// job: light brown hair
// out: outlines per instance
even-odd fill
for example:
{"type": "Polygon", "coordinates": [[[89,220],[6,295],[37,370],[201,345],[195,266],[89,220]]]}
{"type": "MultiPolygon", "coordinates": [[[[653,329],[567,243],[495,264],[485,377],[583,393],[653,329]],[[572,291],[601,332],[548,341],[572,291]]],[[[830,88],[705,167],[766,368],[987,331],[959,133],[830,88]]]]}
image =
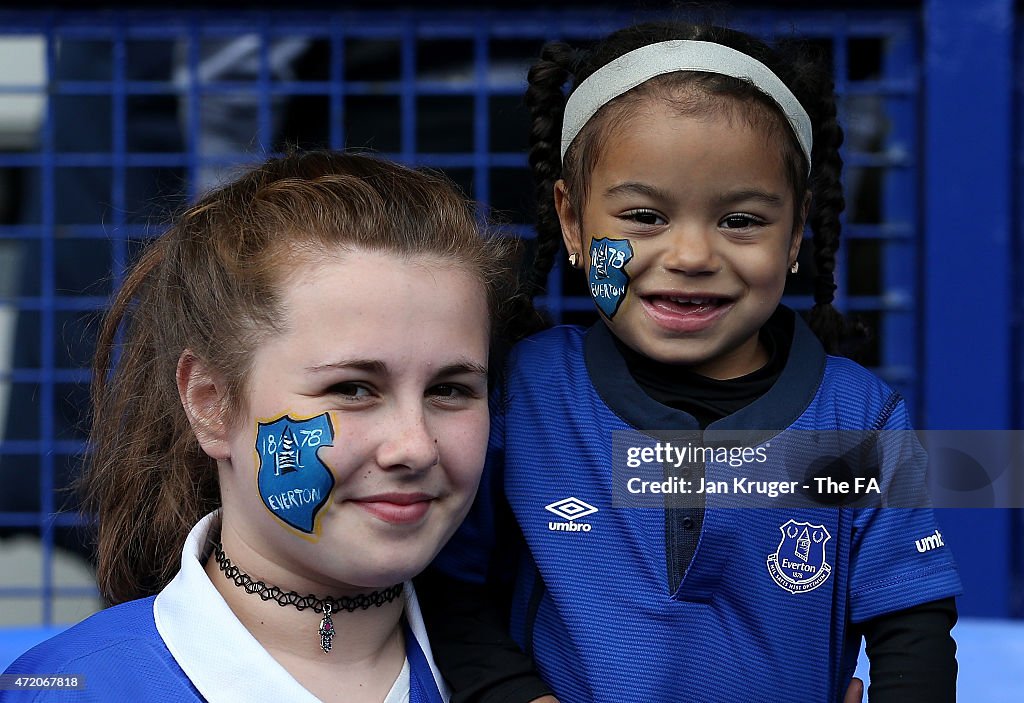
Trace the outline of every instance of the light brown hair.
{"type": "Polygon", "coordinates": [[[82,483],[85,509],[98,515],[97,577],[101,593],[108,602],[117,603],[158,592],[176,572],[186,534],[200,517],[220,505],[216,463],[202,451],[181,405],[175,374],[180,355],[187,349],[224,382],[228,420],[242,411],[253,349],[283,324],[279,303],[281,282],[297,262],[314,260],[323,250],[358,249],[393,254],[398,261],[426,256],[451,262],[477,276],[490,296],[492,317],[496,315],[509,266],[505,241],[483,237],[471,204],[443,177],[402,167],[370,156],[322,151],[291,154],[268,161],[229,184],[212,191],[180,215],[167,232],[151,243],[127,276],[106,317],[99,336],[93,371],[93,412],[89,451],[82,483]]]}

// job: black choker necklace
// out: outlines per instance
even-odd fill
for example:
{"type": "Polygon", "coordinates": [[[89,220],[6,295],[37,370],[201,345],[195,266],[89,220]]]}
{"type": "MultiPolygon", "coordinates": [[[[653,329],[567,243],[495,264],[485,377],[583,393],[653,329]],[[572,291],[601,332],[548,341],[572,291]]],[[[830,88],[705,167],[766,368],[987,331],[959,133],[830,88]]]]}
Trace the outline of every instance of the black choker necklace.
{"type": "Polygon", "coordinates": [[[235,585],[244,589],[247,593],[259,595],[262,600],[267,601],[273,600],[281,606],[292,606],[301,611],[308,608],[318,613],[324,613],[318,632],[321,639],[321,647],[325,653],[330,651],[335,632],[330,613],[341,610],[352,612],[358,609],[368,609],[372,607],[380,607],[395,600],[403,592],[403,584],[398,584],[388,588],[350,597],[343,596],[338,598],[327,597],[319,598],[312,594],[303,596],[294,591],[284,592],[277,586],[269,586],[261,581],[255,581],[231,562],[222,549],[222,544],[218,542],[214,547],[214,554],[219,568],[235,585]]]}

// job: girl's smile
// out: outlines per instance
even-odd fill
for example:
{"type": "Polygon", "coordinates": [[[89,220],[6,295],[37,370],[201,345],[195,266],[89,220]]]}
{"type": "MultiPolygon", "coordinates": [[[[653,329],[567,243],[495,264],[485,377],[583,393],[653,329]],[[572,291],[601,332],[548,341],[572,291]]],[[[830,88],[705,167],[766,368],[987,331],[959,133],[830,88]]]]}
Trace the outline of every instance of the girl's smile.
{"type": "Polygon", "coordinates": [[[654,323],[670,333],[698,333],[707,329],[731,310],[733,305],[731,299],[716,296],[675,294],[671,293],[657,293],[655,294],[636,294],[645,312],[654,323]]]}

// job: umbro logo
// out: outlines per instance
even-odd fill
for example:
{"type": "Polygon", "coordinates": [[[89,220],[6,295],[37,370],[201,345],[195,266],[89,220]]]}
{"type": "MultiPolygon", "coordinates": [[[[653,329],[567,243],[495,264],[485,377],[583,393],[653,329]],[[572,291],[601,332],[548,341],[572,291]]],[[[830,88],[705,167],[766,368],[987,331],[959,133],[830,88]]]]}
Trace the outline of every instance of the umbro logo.
{"type": "Polygon", "coordinates": [[[570,497],[550,504],[544,507],[549,511],[560,517],[570,521],[598,512],[597,508],[575,497],[570,497]]]}
{"type": "Polygon", "coordinates": [[[548,525],[549,531],[556,531],[589,532],[592,528],[591,524],[574,522],[578,519],[598,512],[597,508],[575,497],[570,497],[547,505],[545,509],[568,522],[549,521],[548,525]]]}
{"type": "Polygon", "coordinates": [[[927,536],[921,539],[916,540],[915,545],[918,552],[922,553],[945,546],[942,536],[939,530],[935,530],[933,534],[927,536]]]}

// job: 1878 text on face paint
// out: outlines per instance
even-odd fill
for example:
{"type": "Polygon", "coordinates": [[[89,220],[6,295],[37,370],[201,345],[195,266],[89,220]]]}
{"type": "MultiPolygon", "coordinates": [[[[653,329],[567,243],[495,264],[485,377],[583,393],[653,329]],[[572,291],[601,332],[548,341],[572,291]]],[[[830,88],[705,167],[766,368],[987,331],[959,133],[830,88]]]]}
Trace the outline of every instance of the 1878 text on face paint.
{"type": "Polygon", "coordinates": [[[257,480],[260,495],[266,507],[278,518],[293,528],[308,534],[316,533],[316,517],[326,505],[334,484],[333,474],[317,455],[317,448],[332,443],[334,432],[328,413],[300,421],[286,415],[270,422],[258,422],[256,447],[259,460],[257,480]]]}
{"type": "Polygon", "coordinates": [[[629,283],[629,276],[625,269],[626,264],[632,259],[633,251],[628,240],[604,238],[596,238],[591,241],[589,279],[591,294],[602,313],[609,318],[615,316],[626,294],[629,283]]]}

